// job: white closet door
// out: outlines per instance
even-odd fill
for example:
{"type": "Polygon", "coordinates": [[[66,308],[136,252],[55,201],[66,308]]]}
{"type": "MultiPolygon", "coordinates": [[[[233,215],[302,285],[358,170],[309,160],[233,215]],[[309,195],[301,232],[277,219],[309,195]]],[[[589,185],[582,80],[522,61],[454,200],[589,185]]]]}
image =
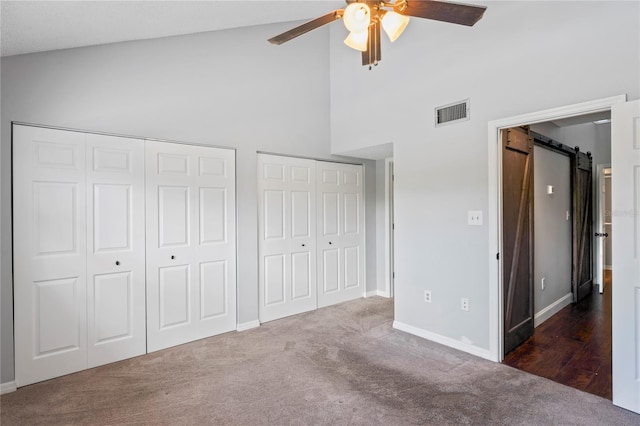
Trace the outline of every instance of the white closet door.
{"type": "Polygon", "coordinates": [[[612,378],[613,404],[640,414],[640,248],[638,244],[640,237],[640,99],[629,102],[613,105],[612,110],[612,156],[612,195],[613,227],[612,254],[614,281],[612,287],[612,378]]]}
{"type": "Polygon", "coordinates": [[[146,353],[145,283],[144,140],[88,134],[87,139],[87,296],[88,367],[93,367],[146,353]]]}
{"type": "Polygon", "coordinates": [[[259,275],[260,321],[264,322],[315,309],[317,305],[316,274],[315,221],[316,217],[315,196],[315,161],[260,154],[258,158],[259,228],[259,275]]]}
{"type": "Polygon", "coordinates": [[[15,125],[13,129],[13,196],[15,341],[16,383],[18,387],[81,370],[87,367],[86,296],[86,233],[85,135],[81,133],[15,125]]]}
{"type": "Polygon", "coordinates": [[[318,308],[362,297],[364,296],[364,218],[363,195],[363,177],[362,166],[318,161],[317,166],[317,190],[318,218],[317,222],[318,284],[318,308]]]}
{"type": "Polygon", "coordinates": [[[146,141],[146,171],[147,281],[147,348],[149,352],[236,329],[235,166],[235,151],[229,150],[150,141],[146,141]]]}

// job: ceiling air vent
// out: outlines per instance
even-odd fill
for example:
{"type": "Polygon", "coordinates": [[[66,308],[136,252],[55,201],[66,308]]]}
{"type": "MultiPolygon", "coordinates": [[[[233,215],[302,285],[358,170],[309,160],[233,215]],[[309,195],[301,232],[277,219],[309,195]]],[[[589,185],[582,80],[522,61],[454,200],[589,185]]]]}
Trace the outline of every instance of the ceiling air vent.
{"type": "Polygon", "coordinates": [[[467,98],[467,100],[435,108],[435,113],[436,127],[463,121],[469,120],[470,102],[467,98]]]}

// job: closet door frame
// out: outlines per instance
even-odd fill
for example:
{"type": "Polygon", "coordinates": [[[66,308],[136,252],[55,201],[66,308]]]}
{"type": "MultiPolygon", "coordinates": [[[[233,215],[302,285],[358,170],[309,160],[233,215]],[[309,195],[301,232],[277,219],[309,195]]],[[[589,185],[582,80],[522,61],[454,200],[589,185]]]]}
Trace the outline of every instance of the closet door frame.
{"type": "MultiPolygon", "coordinates": [[[[359,298],[366,297],[366,235],[365,208],[366,204],[364,183],[365,177],[364,165],[360,164],[338,162],[327,160],[317,160],[313,159],[258,152],[258,211],[259,233],[258,237],[259,267],[259,295],[260,321],[264,322],[359,298]],[[264,251],[265,241],[264,193],[265,187],[262,176],[265,160],[269,158],[275,159],[285,165],[293,164],[297,161],[313,164],[316,173],[313,198],[315,198],[315,206],[314,210],[315,220],[313,224],[315,230],[312,245],[315,256],[315,273],[313,277],[315,284],[315,305],[300,309],[284,307],[278,312],[269,312],[265,307],[265,255],[271,254],[264,251]],[[360,228],[355,242],[352,234],[345,238],[344,231],[345,221],[343,217],[336,226],[343,228],[332,238],[321,237],[323,230],[321,222],[322,212],[322,200],[320,194],[322,176],[320,170],[322,164],[334,165],[340,172],[335,184],[342,182],[342,186],[346,185],[344,171],[358,170],[358,210],[357,215],[360,228]],[[324,274],[320,271],[323,266],[323,253],[325,249],[337,250],[339,261],[339,279],[340,283],[337,291],[330,294],[323,294],[321,287],[324,274]],[[349,249],[355,247],[360,260],[356,273],[359,285],[345,291],[345,278],[345,248],[349,249]]],[[[293,244],[286,231],[288,224],[284,222],[282,241],[283,251],[293,244]]],[[[338,193],[339,203],[336,207],[343,206],[345,201],[344,192],[338,193]]],[[[286,262],[287,257],[285,255],[282,270],[290,268],[290,261],[286,262]]],[[[283,279],[284,294],[291,285],[283,279]]],[[[286,185],[274,186],[275,189],[286,190],[286,185]]],[[[286,196],[283,200],[283,211],[286,210],[286,196]]],[[[344,209],[340,209],[338,216],[344,216],[344,209]]],[[[353,249],[348,254],[353,255],[353,249]]],[[[283,183],[285,177],[283,172],[283,183]]]]}
{"type": "MultiPolygon", "coordinates": [[[[16,385],[19,387],[149,352],[147,346],[146,295],[146,242],[142,243],[144,255],[116,254],[118,265],[111,259],[106,260],[99,256],[92,260],[90,250],[95,241],[88,236],[91,229],[89,213],[93,210],[89,204],[94,202],[94,193],[90,185],[101,181],[98,175],[93,181],[90,177],[92,141],[121,140],[160,142],[180,146],[221,149],[231,156],[225,178],[232,182],[232,190],[224,194],[228,209],[224,215],[227,226],[224,237],[232,254],[222,269],[227,281],[225,307],[228,314],[223,327],[212,327],[204,323],[217,313],[209,310],[206,314],[200,305],[199,329],[192,340],[237,329],[237,224],[236,150],[232,148],[190,144],[43,125],[13,121],[12,126],[12,179],[13,281],[15,312],[14,317],[16,385]],[[36,179],[39,184],[47,184],[48,180],[61,187],[73,186],[73,210],[74,226],[71,233],[73,238],[71,249],[53,254],[56,259],[47,259],[40,253],[35,253],[33,227],[33,219],[33,193],[15,188],[32,186],[28,181],[33,178],[30,168],[24,167],[25,163],[34,166],[39,158],[51,168],[36,179]],[[90,275],[94,272],[101,276],[110,274],[107,264],[128,270],[142,261],[142,308],[129,311],[132,326],[128,331],[92,346],[100,332],[99,325],[91,322],[89,316],[96,313],[88,306],[94,303],[91,299],[90,275]],[[76,306],[76,311],[64,318],[77,332],[66,334],[73,343],[61,348],[44,348],[44,353],[38,353],[37,331],[33,330],[34,321],[38,319],[33,305],[37,291],[43,297],[55,298],[66,294],[76,306]],[[52,151],[41,155],[29,144],[15,142],[23,137],[24,129],[37,135],[37,145],[52,151]],[[38,274],[52,266],[64,270],[51,279],[38,274]],[[26,264],[39,256],[43,266],[34,268],[26,264]],[[61,171],[75,169],[77,177],[61,177],[61,171]],[[125,340],[136,340],[133,349],[122,348],[125,340]],[[23,232],[19,228],[26,229],[26,238],[15,238],[23,232]],[[109,344],[120,346],[109,353],[109,344]],[[21,309],[21,303],[27,303],[31,308],[21,309]],[[142,315],[142,324],[136,324],[142,315]],[[62,148],[55,153],[52,148],[62,148]]],[[[147,190],[144,170],[142,176],[143,200],[141,206],[132,201],[131,206],[144,216],[147,190]]],[[[55,328],[60,321],[50,318],[60,310],[56,309],[46,318],[40,318],[41,326],[55,328]]],[[[55,226],[49,226],[49,245],[56,243],[55,226]]],[[[200,268],[204,267],[210,275],[217,268],[209,268],[202,259],[196,259],[200,268]]],[[[199,192],[198,196],[201,200],[216,194],[199,192]]],[[[111,185],[127,185],[117,181],[100,183],[111,185]]],[[[45,215],[57,214],[54,209],[43,210],[45,215]]],[[[145,155],[143,145],[142,170],[146,167],[145,155]]],[[[204,166],[215,170],[218,165],[209,163],[204,166]]],[[[145,238],[144,224],[142,232],[131,231],[145,238]]],[[[130,283],[129,290],[135,292],[134,283],[130,283]]],[[[102,326],[114,326],[107,321],[102,326]]],[[[44,219],[48,223],[56,218],[44,219]]]]}

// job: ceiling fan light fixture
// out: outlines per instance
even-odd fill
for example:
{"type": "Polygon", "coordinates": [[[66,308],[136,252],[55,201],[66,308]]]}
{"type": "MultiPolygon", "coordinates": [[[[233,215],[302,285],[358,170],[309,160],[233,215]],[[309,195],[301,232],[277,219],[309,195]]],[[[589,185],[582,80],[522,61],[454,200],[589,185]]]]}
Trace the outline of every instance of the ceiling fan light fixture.
{"type": "Polygon", "coordinates": [[[391,42],[395,42],[403,32],[407,26],[410,20],[409,16],[402,15],[392,11],[387,11],[382,18],[382,27],[389,38],[391,42]]]}
{"type": "Polygon", "coordinates": [[[352,33],[360,33],[367,30],[371,21],[371,11],[368,5],[364,3],[350,3],[345,9],[343,18],[346,28],[352,33]]]}
{"type": "Polygon", "coordinates": [[[368,31],[363,31],[361,32],[351,32],[344,41],[347,46],[353,49],[363,52],[367,51],[368,43],[368,31]]]}

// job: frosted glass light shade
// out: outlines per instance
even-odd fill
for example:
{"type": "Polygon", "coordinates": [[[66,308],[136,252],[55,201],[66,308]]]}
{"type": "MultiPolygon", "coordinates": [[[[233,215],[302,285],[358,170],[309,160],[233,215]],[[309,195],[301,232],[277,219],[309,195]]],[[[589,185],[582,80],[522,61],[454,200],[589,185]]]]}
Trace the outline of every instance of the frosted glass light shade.
{"type": "Polygon", "coordinates": [[[360,33],[368,29],[371,19],[371,12],[369,6],[364,3],[350,3],[345,9],[343,17],[344,23],[347,29],[352,33],[360,33]]]}
{"type": "Polygon", "coordinates": [[[384,30],[388,36],[391,42],[393,42],[400,36],[407,26],[409,22],[410,18],[392,11],[388,11],[382,18],[382,26],[384,30]]]}
{"type": "Polygon", "coordinates": [[[363,52],[367,50],[368,40],[368,31],[367,30],[360,32],[351,32],[348,36],[344,41],[347,46],[353,49],[363,52]]]}

